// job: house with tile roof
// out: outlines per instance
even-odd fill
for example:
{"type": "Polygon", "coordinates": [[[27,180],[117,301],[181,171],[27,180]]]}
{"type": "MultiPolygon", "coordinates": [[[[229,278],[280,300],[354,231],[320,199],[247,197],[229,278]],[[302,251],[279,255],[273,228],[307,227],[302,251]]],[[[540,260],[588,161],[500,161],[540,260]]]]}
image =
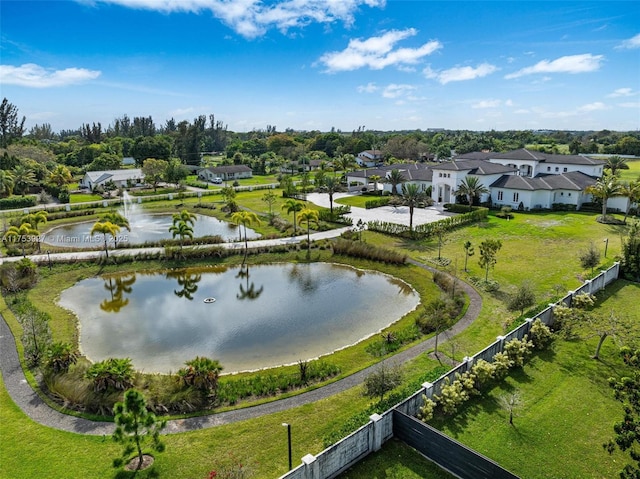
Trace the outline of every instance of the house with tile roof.
{"type": "MultiPolygon", "coordinates": [[[[389,165],[381,168],[361,170],[349,174],[348,181],[358,181],[364,185],[372,183],[368,179],[374,174],[383,178],[387,177],[392,169],[399,169],[405,178],[405,182],[420,184],[424,190],[431,187],[433,201],[443,203],[457,203],[456,192],[467,177],[476,177],[489,191],[480,198],[481,203],[489,201],[494,205],[511,207],[515,209],[551,209],[554,204],[572,205],[579,210],[583,203],[593,201],[592,195],[585,192],[587,188],[596,183],[597,179],[602,176],[605,164],[603,160],[580,155],[559,155],[536,152],[525,149],[520,149],[505,153],[485,152],[473,152],[456,157],[452,161],[434,165],[416,164],[389,165]]],[[[623,197],[615,197],[608,200],[608,207],[625,211],[629,201],[623,197]]],[[[383,190],[390,191],[392,186],[386,183],[383,190]]]]}
{"type": "Polygon", "coordinates": [[[225,181],[232,181],[237,179],[252,178],[252,169],[245,165],[223,165],[225,166],[209,167],[200,169],[197,174],[200,179],[210,182],[214,181],[214,179],[219,178],[225,181]]]}

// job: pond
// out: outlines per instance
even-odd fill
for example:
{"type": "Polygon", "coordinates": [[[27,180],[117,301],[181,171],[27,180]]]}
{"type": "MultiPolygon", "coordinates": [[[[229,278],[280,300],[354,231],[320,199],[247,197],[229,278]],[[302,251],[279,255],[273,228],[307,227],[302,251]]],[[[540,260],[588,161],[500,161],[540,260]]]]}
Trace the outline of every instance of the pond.
{"type": "MultiPolygon", "coordinates": [[[[128,216],[131,232],[123,228],[117,236],[118,243],[137,245],[173,238],[172,233],[168,231],[172,224],[172,214],[137,214],[128,216]]],[[[104,238],[102,234],[90,235],[91,230],[96,221],[70,224],[53,228],[43,235],[43,242],[50,245],[80,248],[99,247],[104,246],[104,238]]],[[[195,237],[218,235],[222,237],[224,241],[240,241],[240,233],[244,239],[244,228],[212,217],[201,215],[196,215],[196,220],[193,227],[195,237]]],[[[250,228],[247,228],[247,235],[250,240],[261,236],[250,228]]],[[[113,245],[113,238],[109,236],[108,241],[113,245]]]]}
{"type": "Polygon", "coordinates": [[[129,357],[138,371],[163,373],[176,372],[188,360],[200,355],[219,360],[227,372],[260,369],[314,358],[348,346],[377,332],[399,319],[418,305],[420,296],[407,283],[385,274],[328,263],[277,264],[243,267],[174,270],[151,274],[131,273],[127,275],[98,277],[83,280],[61,293],[60,305],[74,312],[79,319],[81,351],[92,361],[129,357]]]}

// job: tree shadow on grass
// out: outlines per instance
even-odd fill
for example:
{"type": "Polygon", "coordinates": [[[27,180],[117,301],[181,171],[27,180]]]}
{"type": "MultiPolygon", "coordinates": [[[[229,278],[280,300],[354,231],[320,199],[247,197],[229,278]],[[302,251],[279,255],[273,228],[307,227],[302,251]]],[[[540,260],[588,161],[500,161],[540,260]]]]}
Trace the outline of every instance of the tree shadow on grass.
{"type": "Polygon", "coordinates": [[[155,466],[151,466],[151,467],[145,470],[137,471],[132,471],[118,470],[114,476],[113,475],[114,479],[155,479],[160,478],[160,473],[156,470],[155,466]]]}

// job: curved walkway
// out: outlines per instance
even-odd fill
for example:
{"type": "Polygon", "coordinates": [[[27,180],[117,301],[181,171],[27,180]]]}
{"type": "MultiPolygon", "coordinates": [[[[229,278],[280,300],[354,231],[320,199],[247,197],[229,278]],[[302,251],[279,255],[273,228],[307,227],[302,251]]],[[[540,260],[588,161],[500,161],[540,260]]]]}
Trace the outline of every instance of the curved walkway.
{"type": "MultiPolygon", "coordinates": [[[[282,411],[314,402],[329,397],[358,385],[381,364],[390,365],[401,364],[435,347],[435,337],[432,337],[377,364],[322,387],[290,397],[255,406],[198,417],[170,420],[165,431],[169,433],[178,433],[227,424],[282,411]]],[[[113,434],[114,424],[110,422],[98,422],[64,414],[49,407],[27,382],[20,364],[14,337],[3,316],[0,325],[0,368],[8,394],[22,411],[34,421],[46,426],[61,430],[84,434],[99,435],[113,434]]],[[[470,303],[464,317],[445,332],[455,335],[467,328],[479,315],[482,304],[481,296],[468,284],[461,282],[461,288],[470,297],[470,303]]],[[[316,239],[338,236],[345,228],[311,235],[316,239]]],[[[307,236],[264,241],[270,244],[297,242],[307,236]]],[[[88,258],[99,255],[100,251],[75,253],[77,258],[88,258]]],[[[74,253],[61,253],[50,256],[54,259],[70,258],[74,253]]],[[[408,260],[413,264],[433,272],[435,269],[415,261],[408,260]]],[[[135,254],[139,249],[116,250],[121,254],[135,254]]],[[[244,243],[228,243],[225,247],[234,248],[242,248],[244,243]]],[[[34,260],[44,262],[49,258],[45,255],[38,255],[34,260]]]]}

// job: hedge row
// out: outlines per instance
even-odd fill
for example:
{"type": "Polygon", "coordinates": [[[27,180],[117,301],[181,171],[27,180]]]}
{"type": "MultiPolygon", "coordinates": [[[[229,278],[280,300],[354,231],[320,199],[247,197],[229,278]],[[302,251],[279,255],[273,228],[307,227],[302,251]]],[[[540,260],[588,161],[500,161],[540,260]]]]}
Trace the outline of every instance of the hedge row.
{"type": "Polygon", "coordinates": [[[36,206],[37,202],[35,196],[22,196],[18,197],[15,197],[0,199],[0,210],[16,209],[21,208],[26,208],[36,206]]]}
{"type": "Polygon", "coordinates": [[[390,200],[390,197],[386,196],[388,197],[380,197],[376,199],[366,201],[365,204],[365,208],[367,209],[371,209],[388,205],[390,200]]]}
{"type": "Polygon", "coordinates": [[[420,239],[431,237],[437,232],[444,231],[449,231],[463,225],[483,220],[487,218],[489,209],[485,208],[477,208],[470,212],[446,218],[438,221],[416,226],[412,233],[408,226],[393,223],[376,221],[368,222],[368,229],[374,231],[386,234],[406,237],[413,236],[413,238],[420,239]]]}

